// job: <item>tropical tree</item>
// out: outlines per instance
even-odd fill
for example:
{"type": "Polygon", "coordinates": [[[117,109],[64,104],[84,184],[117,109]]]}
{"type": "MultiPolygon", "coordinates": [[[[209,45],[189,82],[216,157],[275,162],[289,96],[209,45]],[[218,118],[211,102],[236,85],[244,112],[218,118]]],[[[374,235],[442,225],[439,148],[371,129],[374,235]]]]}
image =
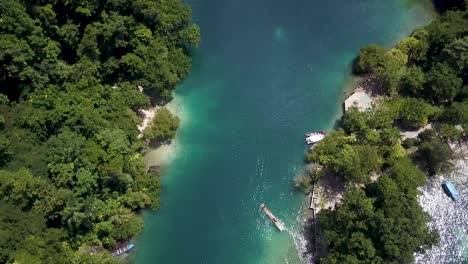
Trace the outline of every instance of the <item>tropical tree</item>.
{"type": "Polygon", "coordinates": [[[451,161],[454,156],[452,149],[444,142],[437,139],[433,139],[435,140],[423,141],[419,146],[417,151],[414,154],[414,158],[421,168],[429,173],[429,175],[433,175],[451,170],[454,167],[451,161]]]}
{"type": "Polygon", "coordinates": [[[392,48],[385,53],[383,57],[383,61],[380,64],[376,69],[376,75],[378,79],[382,81],[387,88],[389,93],[393,95],[397,93],[398,84],[402,75],[402,70],[408,61],[408,55],[402,51],[396,48],[392,48]]]}
{"type": "Polygon", "coordinates": [[[426,78],[424,73],[420,67],[416,66],[411,66],[413,67],[408,67],[402,77],[400,85],[400,89],[401,93],[408,95],[421,97],[425,95],[424,92],[426,82],[426,78]]]}
{"type": "Polygon", "coordinates": [[[157,112],[154,117],[153,122],[150,126],[143,131],[144,137],[151,141],[162,142],[168,141],[174,137],[177,129],[179,125],[180,119],[176,116],[172,115],[170,111],[165,108],[160,108],[157,112]]]}
{"type": "Polygon", "coordinates": [[[354,73],[359,74],[363,74],[373,72],[377,65],[378,65],[383,61],[385,52],[385,48],[377,45],[370,45],[365,47],[360,50],[357,58],[354,63],[353,68],[354,73]]]}
{"type": "Polygon", "coordinates": [[[442,63],[437,63],[427,72],[427,85],[429,92],[433,97],[441,102],[445,102],[453,100],[458,93],[459,93],[463,83],[462,79],[458,77],[456,71],[452,68],[446,64],[442,63]]]}

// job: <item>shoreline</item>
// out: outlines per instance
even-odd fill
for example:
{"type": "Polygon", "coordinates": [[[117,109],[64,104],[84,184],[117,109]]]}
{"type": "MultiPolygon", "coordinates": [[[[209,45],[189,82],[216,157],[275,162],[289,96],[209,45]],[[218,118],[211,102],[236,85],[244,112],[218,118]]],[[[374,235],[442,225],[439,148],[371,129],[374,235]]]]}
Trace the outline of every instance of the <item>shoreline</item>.
{"type": "MultiPolygon", "coordinates": [[[[143,155],[146,162],[146,167],[148,171],[152,168],[155,168],[159,171],[167,167],[174,159],[176,155],[177,151],[179,147],[177,140],[177,134],[181,126],[177,129],[175,138],[171,139],[170,143],[163,143],[152,146],[150,144],[146,144],[141,154],[143,155]]],[[[139,137],[142,137],[142,132],[148,125],[152,123],[158,110],[162,108],[166,108],[172,114],[179,118],[181,124],[185,119],[185,115],[183,111],[183,106],[180,98],[173,94],[173,99],[169,102],[163,105],[157,105],[144,109],[139,110],[140,113],[142,113],[142,121],[138,128],[140,132],[139,137]]]]}
{"type": "MultiPolygon", "coordinates": [[[[165,168],[173,161],[176,155],[178,147],[176,138],[180,125],[176,132],[175,138],[171,139],[170,143],[163,143],[156,146],[151,146],[151,144],[145,143],[143,148],[140,152],[144,159],[147,172],[153,171],[158,173],[160,178],[165,168]]],[[[180,119],[181,123],[184,119],[183,106],[178,97],[173,93],[173,99],[169,102],[165,104],[151,106],[145,109],[138,109],[137,115],[142,119],[137,128],[140,133],[138,137],[141,138],[143,130],[154,120],[156,112],[161,108],[165,108],[180,119]]],[[[132,252],[127,252],[117,257],[119,259],[126,260],[125,263],[129,263],[128,259],[131,258],[132,252]]],[[[134,243],[141,234],[141,232],[130,239],[121,244],[123,245],[130,242],[134,243]]],[[[141,217],[142,212],[138,213],[141,217]]],[[[148,211],[149,208],[143,209],[148,211]]]]}
{"type": "Polygon", "coordinates": [[[441,243],[437,246],[433,247],[425,252],[415,254],[415,264],[432,263],[438,263],[443,259],[448,249],[455,250],[459,250],[463,254],[451,258],[452,263],[458,263],[458,261],[467,260],[463,256],[466,249],[466,237],[465,232],[459,232],[459,230],[466,228],[466,215],[462,213],[466,203],[462,197],[461,201],[454,203],[449,199],[444,191],[440,187],[444,178],[452,180],[457,186],[461,194],[466,197],[466,193],[462,187],[467,185],[468,167],[468,140],[460,143],[449,144],[458,158],[453,160],[454,168],[452,172],[437,175],[433,178],[428,180],[427,184],[418,189],[422,193],[418,198],[418,202],[424,210],[432,219],[429,223],[430,227],[435,229],[441,235],[441,243]],[[446,213],[451,211],[454,212],[454,216],[446,213]]]}
{"type": "MultiPolygon", "coordinates": [[[[355,75],[350,71],[343,86],[343,91],[340,98],[339,109],[333,119],[330,129],[335,130],[345,111],[344,106],[345,100],[354,93],[359,92],[371,91],[374,96],[372,98],[378,97],[380,88],[374,80],[375,76],[372,74],[361,76],[355,75]]],[[[320,210],[330,208],[335,208],[336,204],[340,202],[345,191],[344,183],[337,180],[335,176],[328,172],[317,184],[318,195],[315,201],[316,206],[315,209],[317,214],[320,210]]],[[[323,248],[317,256],[317,251],[313,235],[309,233],[310,228],[315,224],[313,220],[313,213],[310,207],[312,197],[312,193],[310,191],[304,194],[303,203],[302,216],[303,220],[301,229],[302,235],[306,242],[304,246],[305,250],[299,252],[306,263],[317,263],[319,257],[323,256],[323,248]]],[[[304,165],[303,171],[301,175],[306,175],[306,172],[309,167],[304,165]]]]}

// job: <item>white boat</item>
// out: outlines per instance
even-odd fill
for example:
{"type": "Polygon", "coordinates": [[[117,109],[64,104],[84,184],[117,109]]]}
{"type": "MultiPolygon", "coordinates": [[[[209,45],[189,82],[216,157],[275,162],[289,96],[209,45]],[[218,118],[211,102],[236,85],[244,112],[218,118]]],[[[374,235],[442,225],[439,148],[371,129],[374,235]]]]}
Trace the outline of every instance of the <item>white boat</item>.
{"type": "Polygon", "coordinates": [[[308,136],[306,139],[306,143],[310,145],[311,144],[313,144],[318,142],[322,140],[323,138],[324,140],[325,135],[323,134],[313,134],[315,135],[308,136]]]}
{"type": "Polygon", "coordinates": [[[262,202],[261,207],[264,211],[269,217],[280,231],[283,231],[285,228],[283,224],[273,215],[265,205],[262,202]]]}
{"type": "Polygon", "coordinates": [[[125,246],[120,248],[115,251],[110,254],[115,257],[127,252],[134,248],[136,246],[133,244],[129,244],[125,246]]]}
{"type": "Polygon", "coordinates": [[[319,134],[326,135],[327,133],[327,131],[313,131],[311,132],[306,132],[305,135],[307,137],[309,137],[313,135],[317,135],[319,134]]]}

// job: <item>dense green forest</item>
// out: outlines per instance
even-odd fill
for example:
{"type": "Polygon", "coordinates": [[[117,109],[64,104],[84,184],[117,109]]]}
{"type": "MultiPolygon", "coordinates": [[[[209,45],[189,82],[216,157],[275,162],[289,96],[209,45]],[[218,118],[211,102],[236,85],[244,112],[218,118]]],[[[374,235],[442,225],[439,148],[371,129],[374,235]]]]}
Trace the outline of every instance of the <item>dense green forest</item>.
{"type": "MultiPolygon", "coordinates": [[[[1,0],[0,5],[0,258],[0,263],[113,263],[118,261],[110,257],[109,251],[125,243],[142,229],[143,223],[138,211],[143,208],[158,208],[159,175],[147,174],[144,160],[140,154],[145,142],[138,138],[137,126],[141,121],[136,113],[138,109],[150,106],[150,102],[165,102],[171,99],[171,91],[188,74],[191,63],[187,48],[197,45],[200,37],[198,27],[190,22],[191,10],[179,0],[101,0],[67,1],[1,0]]],[[[150,139],[165,140],[173,135],[179,120],[166,115],[166,120],[155,125],[155,129],[145,133],[150,139]]]]}
{"type": "Polygon", "coordinates": [[[392,48],[388,49],[375,44],[362,48],[354,64],[353,70],[357,74],[372,75],[385,89],[386,96],[374,103],[373,109],[361,112],[356,108],[347,111],[342,117],[340,129],[331,133],[306,155],[307,160],[321,170],[311,171],[310,180],[317,180],[326,173],[337,174],[348,187],[344,197],[335,210],[324,209],[317,215],[321,234],[321,242],[328,254],[321,259],[321,263],[413,263],[415,252],[421,252],[438,243],[438,234],[427,227],[429,216],[424,213],[417,200],[418,188],[426,183],[427,177],[450,170],[454,153],[447,143],[460,141],[466,136],[468,128],[468,14],[465,1],[438,1],[438,7],[443,13],[427,26],[419,28],[392,48]],[[426,130],[416,138],[401,141],[400,130],[419,129],[430,122],[435,124],[435,129],[426,130]]]}

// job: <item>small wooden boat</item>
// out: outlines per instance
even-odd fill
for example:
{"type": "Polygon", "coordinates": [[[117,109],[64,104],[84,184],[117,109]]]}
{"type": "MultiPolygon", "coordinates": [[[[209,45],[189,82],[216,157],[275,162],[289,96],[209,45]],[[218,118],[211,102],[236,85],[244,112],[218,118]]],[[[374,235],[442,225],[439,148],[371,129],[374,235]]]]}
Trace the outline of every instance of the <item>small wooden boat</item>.
{"type": "Polygon", "coordinates": [[[265,205],[265,204],[262,203],[260,207],[261,207],[268,216],[273,222],[280,231],[283,231],[285,228],[283,224],[277,219],[265,205]]]}
{"type": "Polygon", "coordinates": [[[110,254],[115,257],[116,256],[118,256],[129,251],[135,247],[135,245],[133,244],[129,244],[125,246],[120,248],[110,254]]]}
{"type": "Polygon", "coordinates": [[[457,200],[458,196],[458,192],[453,184],[450,180],[445,180],[442,185],[442,187],[448,196],[454,200],[455,201],[457,200]]]}

